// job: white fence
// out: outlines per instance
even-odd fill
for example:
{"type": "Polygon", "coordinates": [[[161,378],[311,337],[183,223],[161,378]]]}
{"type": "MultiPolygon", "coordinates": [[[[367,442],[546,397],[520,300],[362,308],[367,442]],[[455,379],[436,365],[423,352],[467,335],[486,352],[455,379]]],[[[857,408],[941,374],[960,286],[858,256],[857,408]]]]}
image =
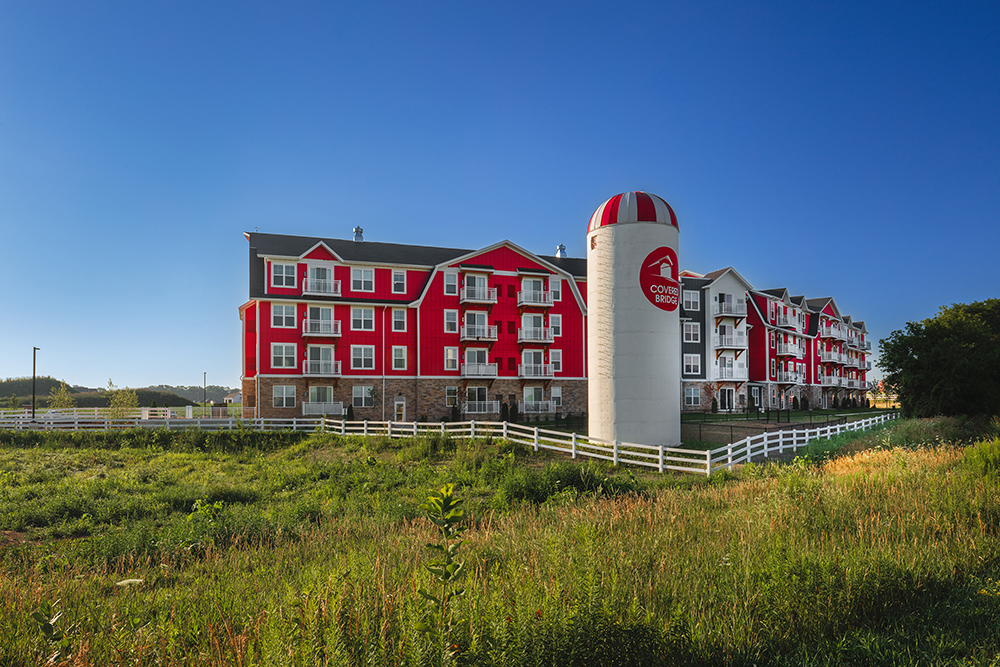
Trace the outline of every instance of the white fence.
{"type": "Polygon", "coordinates": [[[896,413],[888,413],[862,420],[813,428],[766,432],[711,450],[698,450],[606,441],[581,435],[506,422],[380,422],[333,420],[324,418],[262,419],[208,419],[137,418],[129,419],[79,418],[44,419],[38,415],[33,423],[29,418],[0,416],[0,429],[27,430],[104,430],[146,428],[225,430],[240,427],[263,431],[271,430],[322,431],[345,435],[404,437],[438,434],[464,438],[498,437],[531,447],[534,451],[547,450],[568,454],[573,458],[583,457],[652,468],[660,472],[671,471],[705,475],[762,457],[792,452],[807,445],[810,440],[830,437],[848,431],[863,431],[898,417],[896,413]]]}

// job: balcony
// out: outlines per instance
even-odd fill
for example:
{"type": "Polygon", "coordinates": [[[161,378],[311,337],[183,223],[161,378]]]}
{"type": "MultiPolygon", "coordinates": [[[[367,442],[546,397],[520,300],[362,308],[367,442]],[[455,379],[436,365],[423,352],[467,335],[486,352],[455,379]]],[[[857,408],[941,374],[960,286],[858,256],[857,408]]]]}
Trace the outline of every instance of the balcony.
{"type": "Polygon", "coordinates": [[[553,306],[553,293],[550,291],[525,290],[518,292],[517,299],[517,303],[518,307],[524,306],[549,307],[553,306]]]}
{"type": "Polygon", "coordinates": [[[554,375],[552,364],[518,364],[518,377],[523,378],[552,378],[554,375]]]}
{"type": "Polygon", "coordinates": [[[713,343],[716,348],[726,348],[730,349],[735,348],[739,349],[746,348],[748,344],[746,335],[733,335],[731,336],[713,336],[713,343]]]}
{"type": "Polygon", "coordinates": [[[339,320],[315,320],[307,319],[303,321],[303,336],[313,336],[336,337],[341,336],[341,326],[339,320]]]}
{"type": "Polygon", "coordinates": [[[497,327],[494,325],[462,325],[460,329],[460,340],[487,341],[497,341],[497,327]]]}
{"type": "Polygon", "coordinates": [[[777,343],[777,352],[778,356],[792,356],[797,358],[801,358],[805,355],[803,349],[797,345],[790,345],[781,343],[777,343]]]}
{"type": "Polygon", "coordinates": [[[842,363],[841,358],[842,355],[839,352],[826,350],[820,350],[820,358],[821,362],[828,363],[842,363]]]}
{"type": "Polygon", "coordinates": [[[548,327],[523,327],[518,329],[518,343],[554,343],[554,337],[552,328],[548,327]]]}
{"type": "Polygon", "coordinates": [[[341,296],[341,281],[337,280],[322,280],[305,278],[303,281],[303,295],[341,296]]]}
{"type": "Polygon", "coordinates": [[[860,343],[860,349],[867,351],[871,351],[871,342],[867,341],[860,343]]]}
{"type": "Polygon", "coordinates": [[[341,361],[315,361],[307,360],[303,362],[303,374],[307,376],[337,377],[341,376],[341,361]]]}
{"type": "Polygon", "coordinates": [[[850,389],[857,388],[858,386],[858,381],[854,379],[847,378],[843,386],[845,386],[850,389]]]}
{"type": "Polygon", "coordinates": [[[846,340],[847,336],[843,333],[839,327],[821,326],[820,329],[820,337],[833,338],[840,340],[846,340]]]}
{"type": "Polygon", "coordinates": [[[729,380],[746,381],[748,378],[748,373],[746,367],[728,368],[719,368],[716,372],[716,379],[723,380],[729,380]]]}
{"type": "Polygon", "coordinates": [[[821,386],[835,387],[840,386],[840,382],[841,378],[836,376],[821,376],[821,386]]]}
{"type": "Polygon", "coordinates": [[[469,401],[462,404],[461,409],[463,414],[499,414],[500,408],[500,401],[469,401]]]}
{"type": "Polygon", "coordinates": [[[464,287],[460,291],[460,303],[476,303],[493,304],[497,303],[497,288],[464,287]]]}
{"type": "Polygon", "coordinates": [[[323,415],[342,416],[344,413],[344,407],[342,402],[319,403],[302,402],[303,416],[316,415],[323,415]]]}
{"type": "Polygon", "coordinates": [[[556,412],[557,406],[555,401],[549,401],[521,401],[518,406],[520,414],[547,414],[556,412]]]}
{"type": "Polygon", "coordinates": [[[464,377],[497,377],[497,364],[493,363],[467,363],[461,365],[461,375],[464,377]]]}
{"type": "Polygon", "coordinates": [[[736,303],[715,303],[713,309],[713,315],[720,316],[745,317],[747,313],[745,302],[740,302],[736,303]]]}
{"type": "Polygon", "coordinates": [[[778,370],[777,375],[777,381],[780,383],[790,383],[799,384],[804,381],[804,377],[802,373],[796,372],[778,370]]]}
{"type": "Polygon", "coordinates": [[[779,315],[774,319],[776,320],[775,324],[778,326],[787,327],[793,328],[797,330],[799,329],[799,322],[798,318],[785,316],[783,315],[779,315]]]}

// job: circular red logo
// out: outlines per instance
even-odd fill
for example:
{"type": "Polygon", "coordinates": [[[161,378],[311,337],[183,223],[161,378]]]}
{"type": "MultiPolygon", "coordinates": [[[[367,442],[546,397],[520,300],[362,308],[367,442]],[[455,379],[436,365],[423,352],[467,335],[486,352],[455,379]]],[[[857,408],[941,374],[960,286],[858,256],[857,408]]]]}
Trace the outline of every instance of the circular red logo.
{"type": "Polygon", "coordinates": [[[675,311],[679,305],[680,289],[678,278],[678,265],[676,252],[671,248],[665,246],[656,249],[647,255],[640,268],[639,275],[639,282],[644,295],[655,306],[665,311],[675,311]]]}

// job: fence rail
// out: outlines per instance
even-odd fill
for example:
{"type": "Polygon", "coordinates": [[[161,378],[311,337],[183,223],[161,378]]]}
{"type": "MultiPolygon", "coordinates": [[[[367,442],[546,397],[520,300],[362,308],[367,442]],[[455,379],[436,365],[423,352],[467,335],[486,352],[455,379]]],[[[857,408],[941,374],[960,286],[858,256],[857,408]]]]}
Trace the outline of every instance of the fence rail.
{"type": "Polygon", "coordinates": [[[866,430],[897,417],[895,412],[853,422],[830,424],[814,428],[781,430],[754,435],[712,450],[697,450],[603,440],[582,435],[507,422],[475,421],[429,423],[425,422],[379,422],[336,420],[323,417],[282,419],[196,418],[192,419],[148,418],[117,419],[73,416],[42,418],[0,416],[0,429],[39,430],[104,431],[135,428],[182,430],[189,428],[224,430],[242,427],[261,431],[288,430],[312,432],[317,430],[345,435],[404,437],[438,434],[462,438],[499,437],[531,447],[534,451],[547,450],[568,454],[573,458],[583,457],[656,469],[660,472],[673,471],[710,476],[713,472],[749,461],[758,456],[767,457],[804,447],[812,439],[825,438],[847,431],[866,430]]]}

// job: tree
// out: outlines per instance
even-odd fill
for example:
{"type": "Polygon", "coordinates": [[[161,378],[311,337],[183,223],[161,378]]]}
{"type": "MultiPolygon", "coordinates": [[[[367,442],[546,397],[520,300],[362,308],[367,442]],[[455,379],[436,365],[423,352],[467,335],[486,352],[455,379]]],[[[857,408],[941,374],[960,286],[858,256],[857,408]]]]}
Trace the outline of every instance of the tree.
{"type": "Polygon", "coordinates": [[[501,403],[499,416],[501,422],[505,421],[509,421],[509,404],[505,401],[501,403]]]}
{"type": "Polygon", "coordinates": [[[884,384],[889,393],[894,388],[905,416],[914,416],[996,414],[1000,400],[1000,299],[990,299],[985,301],[941,307],[938,315],[919,322],[908,322],[904,329],[895,331],[880,341],[880,359],[877,364],[886,374],[884,384]]]}
{"type": "Polygon", "coordinates": [[[793,396],[792,407],[793,411],[799,411],[800,408],[799,401],[797,396],[793,396]]]}
{"type": "Polygon", "coordinates": [[[8,407],[13,410],[17,410],[20,406],[20,402],[17,395],[11,395],[8,401],[8,407]]]}
{"type": "Polygon", "coordinates": [[[125,419],[130,417],[134,411],[138,409],[138,398],[136,392],[127,387],[123,389],[114,385],[112,380],[109,379],[108,387],[107,391],[108,395],[109,414],[112,419],[125,419]]]}
{"type": "Polygon", "coordinates": [[[75,398],[70,391],[68,385],[62,381],[58,387],[52,387],[50,390],[49,407],[53,409],[72,409],[76,407],[76,402],[75,398]]]}

